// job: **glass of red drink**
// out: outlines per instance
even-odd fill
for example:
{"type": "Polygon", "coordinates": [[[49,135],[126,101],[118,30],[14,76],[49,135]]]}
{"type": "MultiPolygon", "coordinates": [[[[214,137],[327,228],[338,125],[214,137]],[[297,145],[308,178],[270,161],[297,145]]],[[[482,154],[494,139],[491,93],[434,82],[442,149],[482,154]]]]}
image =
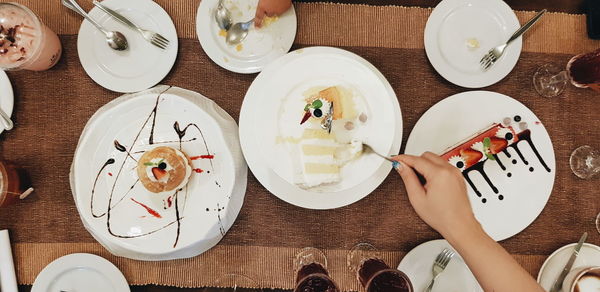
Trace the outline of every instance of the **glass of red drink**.
{"type": "Polygon", "coordinates": [[[566,87],[568,82],[579,88],[590,88],[600,92],[600,49],[593,52],[577,55],[570,59],[566,67],[566,71],[552,64],[546,64],[540,67],[535,73],[533,79],[534,87],[539,94],[545,97],[554,97],[560,95],[566,87]]]}
{"type": "Polygon", "coordinates": [[[324,254],[319,249],[309,247],[304,249],[299,253],[298,253],[294,261],[294,269],[296,272],[296,286],[293,292],[339,292],[339,289],[336,283],[331,279],[327,270],[327,260],[324,254]]]}
{"type": "Polygon", "coordinates": [[[34,189],[30,187],[30,183],[27,175],[24,170],[13,163],[12,162],[0,160],[0,207],[4,207],[12,204],[29,195],[34,189]]]}
{"type": "Polygon", "coordinates": [[[408,276],[399,270],[389,267],[383,260],[379,258],[379,254],[373,246],[367,243],[361,243],[353,247],[349,253],[347,259],[347,263],[350,270],[356,273],[358,279],[367,292],[413,292],[414,290],[408,276]]]}

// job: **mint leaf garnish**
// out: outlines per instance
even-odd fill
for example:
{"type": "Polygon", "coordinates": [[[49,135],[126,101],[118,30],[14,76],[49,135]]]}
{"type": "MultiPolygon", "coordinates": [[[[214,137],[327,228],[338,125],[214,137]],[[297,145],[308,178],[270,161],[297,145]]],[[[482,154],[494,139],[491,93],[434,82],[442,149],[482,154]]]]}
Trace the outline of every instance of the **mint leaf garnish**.
{"type": "Polygon", "coordinates": [[[312,106],[316,109],[317,109],[321,108],[323,104],[321,100],[317,99],[312,102],[312,106]]]}
{"type": "Polygon", "coordinates": [[[147,162],[143,164],[146,166],[154,166],[155,164],[151,162],[147,162]]]}
{"type": "Polygon", "coordinates": [[[486,153],[487,158],[490,160],[494,161],[495,159],[496,158],[492,155],[494,154],[492,154],[488,152],[489,153],[486,153]]]}
{"type": "Polygon", "coordinates": [[[491,145],[491,139],[489,137],[485,137],[487,138],[484,138],[483,143],[484,148],[489,149],[489,148],[491,145]]]}

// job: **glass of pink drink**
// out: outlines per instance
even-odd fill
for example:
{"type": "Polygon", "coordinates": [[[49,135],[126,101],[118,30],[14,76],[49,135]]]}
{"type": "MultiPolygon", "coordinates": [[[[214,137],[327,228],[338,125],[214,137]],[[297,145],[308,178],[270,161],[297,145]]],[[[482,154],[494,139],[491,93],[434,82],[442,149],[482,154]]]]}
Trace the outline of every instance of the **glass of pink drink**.
{"type": "Polygon", "coordinates": [[[0,3],[0,67],[4,70],[24,70],[41,71],[49,69],[57,63],[62,53],[62,48],[57,35],[40,21],[40,19],[30,10],[26,7],[22,5],[14,3],[0,3]]]}

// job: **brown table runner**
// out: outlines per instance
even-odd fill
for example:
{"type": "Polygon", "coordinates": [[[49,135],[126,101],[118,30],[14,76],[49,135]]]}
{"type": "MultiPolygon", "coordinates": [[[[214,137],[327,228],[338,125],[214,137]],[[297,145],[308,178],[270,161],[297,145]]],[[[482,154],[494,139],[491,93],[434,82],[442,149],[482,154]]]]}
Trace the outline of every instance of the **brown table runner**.
{"type": "MultiPolygon", "coordinates": [[[[15,91],[15,129],[0,136],[1,157],[16,161],[30,172],[36,188],[35,195],[18,205],[0,210],[0,229],[11,229],[19,284],[31,284],[44,265],[62,255],[75,252],[88,252],[102,255],[117,265],[124,273],[130,284],[157,284],[188,287],[212,286],[220,275],[232,272],[245,274],[255,279],[261,287],[293,288],[292,258],[301,247],[310,246],[322,248],[328,256],[330,272],[344,290],[358,290],[358,283],[345,267],[346,250],[361,241],[371,242],[381,250],[384,258],[390,265],[397,265],[405,253],[421,243],[441,237],[417,217],[408,202],[401,180],[393,172],[378,189],[366,198],[347,207],[326,211],[305,210],[288,204],[270,195],[250,173],[245,202],[237,221],[219,245],[202,255],[191,259],[162,262],[140,262],[115,257],[106,252],[83,228],[73,202],[68,179],[69,168],[79,135],[90,116],[101,106],[119,95],[99,87],[85,74],[78,59],[75,34],[80,20],[53,1],[23,1],[44,17],[50,27],[61,33],[64,54],[57,67],[45,72],[9,72],[15,91]]],[[[600,149],[600,106],[597,92],[569,87],[562,98],[544,99],[534,92],[531,80],[532,74],[539,65],[549,62],[564,66],[572,54],[597,48],[600,43],[586,39],[583,16],[551,13],[527,35],[521,59],[511,74],[498,84],[485,88],[514,97],[532,109],[545,124],[553,141],[557,160],[557,175],[553,193],[541,216],[524,231],[501,243],[535,276],[546,256],[562,245],[576,241],[584,230],[590,232],[589,242],[600,244],[600,236],[595,230],[593,218],[600,209],[598,181],[581,181],[569,172],[568,159],[570,152],[579,145],[588,144],[600,149]]],[[[388,79],[398,95],[404,118],[404,142],[418,118],[432,105],[448,96],[465,90],[442,79],[428,63],[422,44],[423,28],[431,9],[325,4],[296,4],[299,26],[295,48],[316,45],[340,45],[372,62],[388,79]]],[[[244,94],[255,75],[236,74],[220,68],[205,55],[195,37],[193,26],[197,1],[173,1],[161,0],[161,4],[175,20],[181,37],[178,61],[163,83],[178,86],[199,92],[211,98],[237,119],[244,94]]],[[[532,12],[517,12],[521,21],[531,16],[532,12]]]]}

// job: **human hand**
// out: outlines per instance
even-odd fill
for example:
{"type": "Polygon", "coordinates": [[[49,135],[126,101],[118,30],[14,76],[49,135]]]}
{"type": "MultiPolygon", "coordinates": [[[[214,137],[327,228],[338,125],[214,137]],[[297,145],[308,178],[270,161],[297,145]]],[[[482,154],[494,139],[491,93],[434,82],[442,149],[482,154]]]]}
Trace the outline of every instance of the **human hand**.
{"type": "Polygon", "coordinates": [[[474,216],[467,195],[466,186],[461,172],[437,155],[426,151],[422,156],[402,155],[397,156],[392,159],[400,162],[396,168],[403,180],[411,203],[418,215],[430,226],[446,237],[470,227],[480,227],[474,216]],[[421,184],[415,170],[424,177],[426,181],[425,185],[421,184]]]}
{"type": "Polygon", "coordinates": [[[280,15],[287,11],[292,5],[291,0],[259,0],[255,16],[254,23],[257,28],[260,28],[265,17],[269,17],[276,16],[280,15]]]}

